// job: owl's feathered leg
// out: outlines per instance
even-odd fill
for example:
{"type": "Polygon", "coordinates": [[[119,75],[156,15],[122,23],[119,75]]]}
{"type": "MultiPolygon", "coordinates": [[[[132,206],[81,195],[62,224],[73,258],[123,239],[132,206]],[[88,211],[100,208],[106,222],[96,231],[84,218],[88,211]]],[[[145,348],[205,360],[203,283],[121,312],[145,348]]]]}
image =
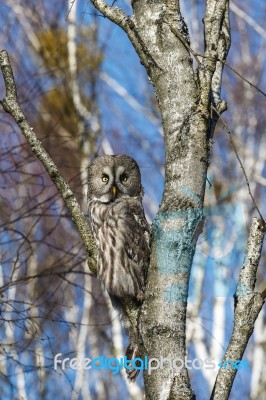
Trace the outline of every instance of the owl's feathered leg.
{"type": "MultiPolygon", "coordinates": [[[[143,295],[141,301],[137,303],[130,299],[121,299],[114,295],[110,293],[109,294],[111,301],[113,307],[120,312],[122,318],[122,322],[124,327],[125,328],[129,338],[129,343],[126,350],[125,355],[128,360],[132,360],[140,357],[138,342],[139,337],[138,330],[138,322],[140,310],[140,306],[143,300],[143,295]]],[[[134,368],[131,363],[128,363],[129,370],[126,368],[127,377],[130,382],[134,382],[136,379],[140,371],[134,368]]],[[[135,362],[135,365],[138,365],[138,362],[135,362]]]]}
{"type": "MultiPolygon", "coordinates": [[[[128,346],[126,350],[125,356],[127,357],[127,360],[132,360],[140,357],[139,348],[138,349],[138,344],[133,344],[130,339],[130,343],[128,346]]],[[[140,371],[134,368],[131,363],[129,363],[129,367],[132,369],[126,369],[126,371],[127,377],[130,382],[135,382],[136,379],[140,371]]],[[[135,362],[135,365],[141,365],[137,362],[135,362]]]]}
{"type": "MultiPolygon", "coordinates": [[[[127,360],[135,360],[136,358],[140,358],[141,356],[139,349],[138,343],[136,343],[134,339],[132,339],[129,335],[129,344],[126,350],[125,356],[127,357],[127,360]]],[[[126,371],[127,377],[130,382],[135,382],[140,371],[140,369],[136,369],[129,361],[128,365],[130,369],[126,369],[126,371]]],[[[134,365],[140,367],[141,365],[139,361],[134,361],[134,365]]]]}
{"type": "MultiPolygon", "coordinates": [[[[138,323],[140,311],[140,305],[130,300],[123,300],[122,305],[123,303],[123,315],[122,319],[125,327],[128,332],[129,340],[129,344],[126,350],[125,356],[127,357],[127,360],[132,360],[140,357],[139,347],[138,343],[139,339],[138,327],[138,323]]],[[[139,374],[140,370],[134,368],[130,362],[128,365],[131,369],[126,369],[127,377],[129,381],[134,382],[139,374]]],[[[134,365],[139,365],[136,361],[134,365]]]]}

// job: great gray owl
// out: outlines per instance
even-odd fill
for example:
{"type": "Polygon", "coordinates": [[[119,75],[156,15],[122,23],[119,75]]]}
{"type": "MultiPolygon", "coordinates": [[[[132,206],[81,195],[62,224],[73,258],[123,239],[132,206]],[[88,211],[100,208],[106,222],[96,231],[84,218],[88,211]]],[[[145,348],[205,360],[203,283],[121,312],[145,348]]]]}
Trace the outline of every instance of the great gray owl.
{"type": "Polygon", "coordinates": [[[135,303],[143,300],[146,276],[149,263],[150,251],[150,227],[146,220],[142,204],[143,189],[141,183],[141,176],[139,168],[135,160],[126,154],[100,156],[94,159],[88,170],[88,209],[91,226],[98,248],[98,277],[111,295],[111,299],[131,298],[135,303]]]}

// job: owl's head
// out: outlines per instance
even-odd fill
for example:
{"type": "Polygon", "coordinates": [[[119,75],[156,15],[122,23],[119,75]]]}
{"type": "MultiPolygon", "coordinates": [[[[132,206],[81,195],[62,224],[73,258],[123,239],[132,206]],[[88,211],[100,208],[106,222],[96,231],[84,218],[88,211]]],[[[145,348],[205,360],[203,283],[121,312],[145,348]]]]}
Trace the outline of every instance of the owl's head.
{"type": "Polygon", "coordinates": [[[88,199],[92,198],[97,199],[104,203],[107,203],[121,197],[129,197],[140,196],[142,195],[141,176],[139,168],[135,160],[128,155],[120,154],[118,155],[106,155],[95,158],[88,169],[88,199]]]}

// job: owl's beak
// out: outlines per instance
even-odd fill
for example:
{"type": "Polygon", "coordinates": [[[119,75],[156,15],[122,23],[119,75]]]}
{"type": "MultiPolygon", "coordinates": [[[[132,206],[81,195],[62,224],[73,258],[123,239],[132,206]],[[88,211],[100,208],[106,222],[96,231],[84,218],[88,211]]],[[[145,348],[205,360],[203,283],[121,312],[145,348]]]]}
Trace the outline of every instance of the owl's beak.
{"type": "Polygon", "coordinates": [[[117,196],[117,188],[118,187],[114,186],[112,188],[112,194],[114,198],[117,196]]]}

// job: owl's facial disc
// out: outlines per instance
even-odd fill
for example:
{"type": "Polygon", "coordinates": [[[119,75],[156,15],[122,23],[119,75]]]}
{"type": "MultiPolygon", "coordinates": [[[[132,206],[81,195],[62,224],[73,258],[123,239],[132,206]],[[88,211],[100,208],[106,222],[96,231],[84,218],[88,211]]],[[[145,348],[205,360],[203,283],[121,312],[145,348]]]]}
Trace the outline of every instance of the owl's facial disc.
{"type": "Polygon", "coordinates": [[[119,165],[116,170],[115,177],[115,182],[118,188],[118,197],[130,197],[139,195],[140,193],[141,188],[139,179],[140,179],[139,175],[136,172],[135,168],[131,168],[127,165],[125,168],[123,165],[119,165]]]}
{"type": "Polygon", "coordinates": [[[115,184],[117,188],[117,197],[122,197],[126,195],[128,195],[127,190],[126,181],[127,183],[128,178],[127,174],[125,172],[125,167],[123,166],[118,166],[115,172],[115,184]]]}
{"type": "Polygon", "coordinates": [[[114,183],[113,173],[112,169],[108,166],[103,167],[105,168],[99,168],[97,172],[98,172],[98,175],[97,180],[95,183],[95,189],[96,189],[95,193],[97,198],[104,203],[108,203],[111,199],[112,195],[111,194],[111,190],[114,183]]]}
{"type": "Polygon", "coordinates": [[[141,178],[139,168],[136,162],[130,157],[121,153],[120,155],[108,156],[109,155],[97,157],[92,163],[89,168],[88,184],[89,188],[89,197],[104,203],[114,202],[117,199],[132,197],[137,196],[142,196],[141,178]]]}

